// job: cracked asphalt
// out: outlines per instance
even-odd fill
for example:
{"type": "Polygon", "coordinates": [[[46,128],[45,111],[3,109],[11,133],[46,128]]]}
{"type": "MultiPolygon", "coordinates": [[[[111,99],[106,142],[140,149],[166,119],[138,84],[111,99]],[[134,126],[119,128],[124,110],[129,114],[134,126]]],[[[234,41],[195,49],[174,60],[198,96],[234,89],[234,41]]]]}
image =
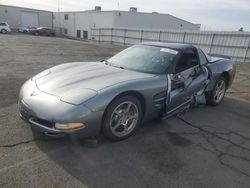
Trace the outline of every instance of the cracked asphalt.
{"type": "Polygon", "coordinates": [[[94,145],[86,141],[79,141],[70,137],[59,139],[51,139],[34,131],[19,118],[17,108],[18,92],[23,82],[33,75],[45,69],[61,63],[80,61],[93,61],[105,59],[123,48],[109,44],[102,44],[58,38],[39,37],[24,35],[13,35],[0,35],[1,44],[0,49],[0,175],[0,187],[79,187],[100,188],[154,187],[159,188],[164,187],[220,187],[230,188],[236,187],[245,188],[250,187],[250,86],[249,82],[250,74],[250,64],[237,63],[237,74],[233,87],[229,90],[223,103],[219,107],[202,106],[190,109],[186,114],[160,122],[152,121],[141,126],[136,135],[126,140],[119,142],[110,142],[102,137],[96,147],[90,147],[94,145]]]}

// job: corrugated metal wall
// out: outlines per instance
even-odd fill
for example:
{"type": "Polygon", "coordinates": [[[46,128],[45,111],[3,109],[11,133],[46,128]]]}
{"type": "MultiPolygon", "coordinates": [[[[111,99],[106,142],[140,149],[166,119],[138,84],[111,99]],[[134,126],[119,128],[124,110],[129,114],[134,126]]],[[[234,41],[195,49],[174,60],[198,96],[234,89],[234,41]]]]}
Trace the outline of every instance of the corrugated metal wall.
{"type": "MultiPolygon", "coordinates": [[[[38,26],[43,27],[48,27],[52,28],[53,26],[53,12],[46,11],[33,9],[19,7],[4,5],[0,5],[0,20],[3,21],[7,21],[10,26],[13,30],[15,30],[22,26],[23,26],[22,19],[22,14],[26,12],[27,13],[33,13],[34,15],[37,14],[38,16],[38,26]]],[[[37,25],[36,23],[35,26],[37,25]]],[[[29,25],[32,26],[34,25],[29,25]]]]}
{"type": "Polygon", "coordinates": [[[168,30],[140,30],[136,29],[114,28],[95,28],[91,30],[92,39],[101,42],[110,42],[116,44],[121,44],[126,45],[137,44],[141,42],[153,41],[170,42],[186,43],[194,45],[199,47],[208,53],[215,54],[225,55],[231,57],[234,61],[241,62],[246,62],[250,63],[250,32],[238,32],[200,31],[168,30]]]}

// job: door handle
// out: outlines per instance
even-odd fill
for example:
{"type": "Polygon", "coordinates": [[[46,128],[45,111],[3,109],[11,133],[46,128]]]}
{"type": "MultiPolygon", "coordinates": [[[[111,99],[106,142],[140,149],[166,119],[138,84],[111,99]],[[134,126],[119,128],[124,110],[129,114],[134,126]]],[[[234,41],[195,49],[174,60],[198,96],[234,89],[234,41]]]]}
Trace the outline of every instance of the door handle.
{"type": "Polygon", "coordinates": [[[177,74],[177,80],[181,81],[185,79],[184,78],[183,76],[179,74],[178,76],[177,74]]]}

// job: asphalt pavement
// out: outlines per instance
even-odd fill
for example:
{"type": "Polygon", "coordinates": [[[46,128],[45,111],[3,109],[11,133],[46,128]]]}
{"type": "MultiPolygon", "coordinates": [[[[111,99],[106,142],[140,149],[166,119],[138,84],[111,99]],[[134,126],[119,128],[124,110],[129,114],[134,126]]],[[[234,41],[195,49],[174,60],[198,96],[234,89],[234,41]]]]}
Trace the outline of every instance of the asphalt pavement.
{"type": "Polygon", "coordinates": [[[126,140],[119,142],[114,142],[101,138],[96,145],[70,137],[59,139],[51,139],[34,131],[19,118],[17,107],[18,93],[21,86],[27,79],[45,69],[63,63],[81,61],[94,61],[106,59],[125,47],[108,44],[70,40],[69,39],[31,36],[27,35],[11,35],[0,35],[0,127],[0,187],[74,187],[105,188],[151,187],[160,188],[173,187],[208,188],[212,187],[229,188],[234,187],[246,188],[250,187],[250,106],[248,94],[250,83],[245,79],[249,77],[250,73],[244,70],[250,70],[250,65],[238,65],[238,73],[234,85],[221,105],[217,107],[203,106],[190,109],[187,113],[161,122],[151,121],[141,126],[135,135],[126,140]]]}

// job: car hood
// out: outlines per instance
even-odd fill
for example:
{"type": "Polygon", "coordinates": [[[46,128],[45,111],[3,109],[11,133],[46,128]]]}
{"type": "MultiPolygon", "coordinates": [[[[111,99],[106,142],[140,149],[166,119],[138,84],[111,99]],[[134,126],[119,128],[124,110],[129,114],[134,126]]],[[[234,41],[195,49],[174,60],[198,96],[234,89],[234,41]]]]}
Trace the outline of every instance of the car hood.
{"type": "Polygon", "coordinates": [[[156,76],[155,75],[126,70],[110,66],[100,62],[79,62],[75,63],[69,63],[60,65],[52,68],[41,73],[34,77],[33,77],[39,90],[57,96],[62,97],[71,93],[77,92],[80,90],[91,90],[91,93],[96,93],[100,90],[107,87],[124,82],[130,81],[138,79],[143,79],[148,78],[156,76]]]}

